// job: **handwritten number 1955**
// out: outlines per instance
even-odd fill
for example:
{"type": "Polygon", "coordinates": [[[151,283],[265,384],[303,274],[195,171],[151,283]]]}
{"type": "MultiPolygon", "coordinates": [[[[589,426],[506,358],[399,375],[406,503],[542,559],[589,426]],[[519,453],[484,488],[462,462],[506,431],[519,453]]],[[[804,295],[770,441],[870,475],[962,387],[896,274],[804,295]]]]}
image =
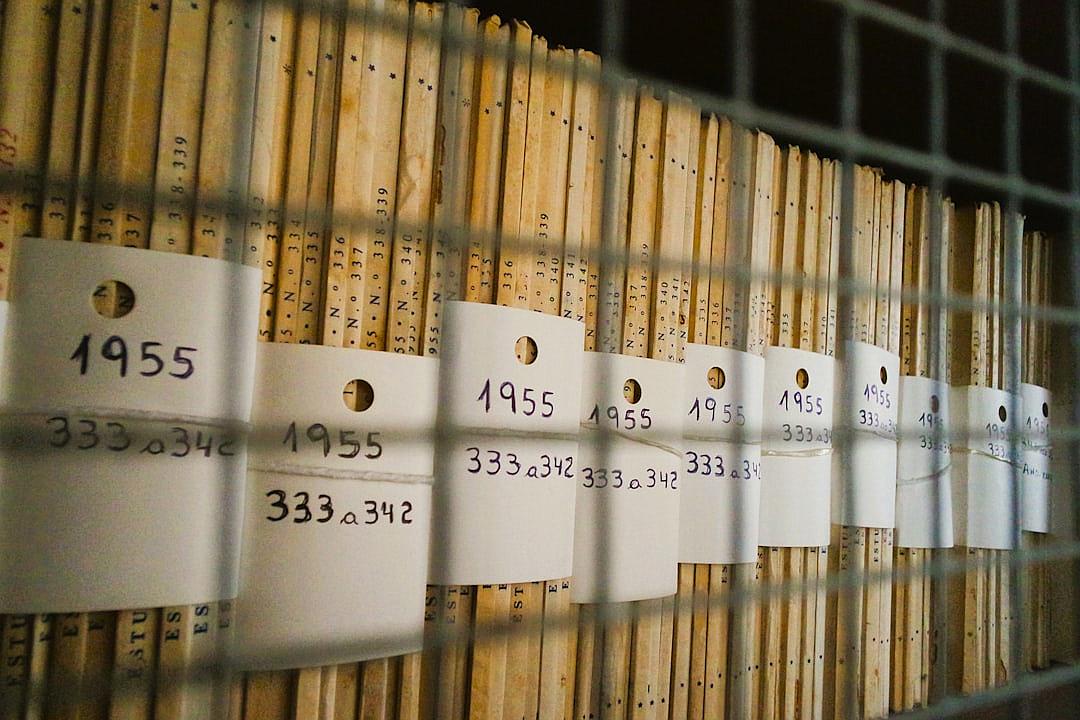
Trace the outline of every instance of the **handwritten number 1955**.
{"type": "MultiPolygon", "coordinates": [[[[111,335],[102,343],[98,352],[103,359],[117,364],[120,377],[128,377],[129,361],[134,360],[134,356],[130,356],[127,342],[121,336],[111,335]]],[[[142,364],[138,374],[145,377],[154,377],[166,370],[166,361],[154,350],[163,346],[161,342],[145,341],[140,344],[138,362],[142,364]]],[[[183,379],[190,377],[195,371],[192,355],[198,350],[194,347],[178,346],[173,349],[172,361],[173,367],[168,373],[172,377],[183,379]]],[[[85,334],[73,352],[69,359],[78,363],[80,375],[87,375],[91,359],[91,334],[85,334]]]]}
{"type": "MultiPolygon", "coordinates": [[[[378,459],[382,454],[383,448],[379,440],[380,432],[367,432],[363,446],[357,436],[357,431],[340,429],[338,433],[337,446],[351,449],[347,451],[336,452],[337,456],[348,459],[355,458],[366,448],[363,457],[370,459],[378,459]]],[[[313,423],[306,428],[304,434],[309,442],[320,448],[324,457],[328,457],[334,446],[331,434],[326,425],[319,423],[313,423]]],[[[286,431],[282,444],[287,446],[291,452],[296,453],[300,451],[296,421],[290,423],[286,431]]]]}
{"type": "Polygon", "coordinates": [[[492,387],[492,381],[488,378],[476,400],[484,404],[485,412],[491,412],[495,400],[500,398],[508,404],[512,415],[520,413],[526,416],[532,416],[536,414],[539,400],[540,416],[547,419],[553,415],[555,395],[553,391],[547,390],[538,393],[536,389],[528,387],[518,388],[510,381],[505,381],[499,384],[497,390],[497,398],[493,398],[492,387]]]}

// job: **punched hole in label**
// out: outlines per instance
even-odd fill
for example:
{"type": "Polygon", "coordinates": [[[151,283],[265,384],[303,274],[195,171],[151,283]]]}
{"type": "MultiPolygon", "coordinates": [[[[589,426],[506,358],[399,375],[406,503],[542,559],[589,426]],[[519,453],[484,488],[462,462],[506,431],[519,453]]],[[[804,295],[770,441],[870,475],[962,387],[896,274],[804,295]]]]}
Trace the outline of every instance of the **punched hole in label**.
{"type": "Polygon", "coordinates": [[[372,406],[374,399],[374,392],[372,386],[366,381],[362,379],[353,379],[346,384],[343,393],[343,399],[346,407],[355,412],[364,412],[372,406]]]}
{"type": "Polygon", "coordinates": [[[937,395],[931,395],[930,400],[930,406],[932,413],[936,413],[939,411],[940,403],[939,399],[937,395]]]}
{"type": "Polygon", "coordinates": [[[1007,412],[1005,406],[1001,405],[998,410],[998,415],[999,419],[1003,422],[1007,419],[1007,412]]]}
{"type": "Polygon", "coordinates": [[[135,294],[131,287],[122,281],[114,280],[109,280],[101,283],[96,287],[91,297],[91,303],[95,310],[100,316],[111,319],[124,317],[133,310],[135,303],[135,294]]]}
{"type": "Polygon", "coordinates": [[[642,394],[642,389],[639,383],[636,379],[631,378],[625,381],[623,387],[624,398],[631,404],[635,404],[640,401],[642,394]]]}
{"type": "Polygon", "coordinates": [[[1042,405],[1042,413],[1044,418],[1048,418],[1049,416],[1049,409],[1048,404],[1044,402],[1042,405]]]}
{"type": "Polygon", "coordinates": [[[806,369],[801,368],[797,370],[795,376],[796,384],[801,389],[807,389],[809,382],[809,375],[806,369]]]}
{"type": "Polygon", "coordinates": [[[714,366],[709,369],[707,373],[707,381],[710,387],[715,390],[718,390],[724,387],[726,380],[726,376],[723,370],[719,367],[714,366]]]}
{"type": "Polygon", "coordinates": [[[881,365],[879,374],[880,378],[882,384],[887,384],[888,378],[888,374],[886,368],[881,365]]]}
{"type": "Polygon", "coordinates": [[[516,356],[519,362],[525,365],[530,365],[535,362],[538,352],[536,343],[530,336],[520,336],[515,344],[515,350],[516,356]]]}

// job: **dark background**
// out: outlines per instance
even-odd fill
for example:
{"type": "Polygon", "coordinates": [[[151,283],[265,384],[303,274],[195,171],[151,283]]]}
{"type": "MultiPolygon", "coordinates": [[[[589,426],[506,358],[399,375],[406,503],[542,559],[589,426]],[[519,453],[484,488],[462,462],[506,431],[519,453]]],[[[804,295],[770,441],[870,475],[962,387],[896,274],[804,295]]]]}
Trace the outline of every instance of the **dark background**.
{"type": "MultiPolygon", "coordinates": [[[[835,127],[840,126],[840,8],[823,0],[748,0],[752,10],[753,101],[760,106],[835,127]]],[[[623,60],[632,69],[726,97],[732,93],[732,0],[625,0],[623,60]]],[[[929,150],[929,46],[922,40],[865,19],[859,23],[860,82],[859,127],[868,136],[923,151],[929,150]]],[[[1005,172],[1005,75],[1000,71],[962,56],[946,55],[946,153],[954,160],[998,172],[1005,172]]],[[[1021,81],[1021,171],[1026,180],[1069,191],[1069,98],[1021,81]]],[[[601,51],[603,0],[479,0],[481,11],[525,20],[552,44],[601,51]]],[[[1068,79],[1065,0],[1019,0],[1021,59],[1068,79]]],[[[1004,52],[1005,46],[1003,0],[945,0],[947,28],[956,33],[1004,52]]],[[[1068,226],[1066,211],[1025,201],[1026,227],[1063,236],[1068,226]]],[[[1001,194],[989,188],[951,182],[946,191],[959,203],[975,200],[1005,200],[1001,194]]],[[[926,183],[926,177],[905,167],[895,167],[882,158],[864,157],[860,161],[884,168],[889,175],[907,182],[926,183]]],[[[929,20],[928,0],[886,0],[881,4],[929,20]]],[[[772,132],[779,142],[799,143],[799,139],[772,132]]],[[[836,148],[813,147],[833,157],[840,156],[836,148]]]]}

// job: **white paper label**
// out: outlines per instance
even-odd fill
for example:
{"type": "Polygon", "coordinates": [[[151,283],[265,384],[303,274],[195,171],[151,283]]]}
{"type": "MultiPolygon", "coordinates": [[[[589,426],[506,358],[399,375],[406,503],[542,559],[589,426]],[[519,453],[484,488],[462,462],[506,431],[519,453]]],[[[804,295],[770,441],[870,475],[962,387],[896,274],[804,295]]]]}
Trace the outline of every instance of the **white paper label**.
{"type": "Polygon", "coordinates": [[[953,520],[949,440],[950,410],[949,405],[950,389],[947,383],[916,376],[905,376],[900,379],[898,429],[899,433],[896,500],[896,545],[900,547],[921,548],[948,548],[953,546],[953,520]]]}
{"type": "Polygon", "coordinates": [[[575,603],[620,602],[668,596],[676,592],[679,537],[679,498],[682,432],[684,365],[614,354],[586,352],[580,416],[583,430],[579,452],[572,594],[575,603]]]}
{"type": "Polygon", "coordinates": [[[828,356],[790,348],[768,347],[765,351],[763,402],[762,490],[759,535],[759,545],[771,547],[800,547],[823,546],[829,543],[831,456],[833,419],[834,359],[828,356]]]}
{"type": "Polygon", "coordinates": [[[13,247],[12,282],[0,375],[0,401],[6,445],[0,457],[0,612],[69,612],[195,604],[231,598],[236,593],[245,453],[241,427],[249,419],[260,271],[217,260],[71,242],[18,238],[13,247]],[[94,293],[107,280],[127,285],[120,318],[103,317],[94,309],[94,293]]]}
{"type": "Polygon", "coordinates": [[[849,397],[851,402],[836,409],[838,413],[851,413],[841,420],[841,426],[851,431],[849,442],[843,447],[844,457],[837,457],[833,464],[833,521],[840,525],[889,529],[895,525],[895,510],[897,450],[896,436],[899,375],[899,357],[871,344],[859,342],[848,342],[845,362],[838,367],[837,386],[840,398],[849,397]]]}
{"type": "Polygon", "coordinates": [[[524,582],[567,577],[571,574],[580,395],[583,324],[572,320],[528,311],[474,303],[450,302],[444,308],[439,399],[440,440],[437,455],[429,580],[432,584],[471,585],[524,582]],[[537,356],[529,365],[518,360],[515,347],[531,338],[537,356]]]}
{"type": "Polygon", "coordinates": [[[14,247],[6,358],[0,384],[0,401],[7,411],[65,411],[125,416],[143,413],[180,420],[246,422],[250,413],[259,295],[260,270],[229,262],[176,254],[73,242],[19,238],[14,247]],[[129,313],[117,318],[102,317],[95,309],[91,297],[105,281],[119,281],[131,288],[135,297],[129,313]]]}
{"type": "Polygon", "coordinates": [[[304,344],[259,343],[257,358],[257,392],[253,405],[249,468],[298,474],[430,483],[433,472],[433,445],[438,361],[432,358],[304,344]],[[347,406],[344,393],[354,379],[367,385],[359,394],[367,396],[371,404],[366,410],[356,412],[347,406]]]}
{"type": "Polygon", "coordinates": [[[60,413],[11,415],[3,419],[7,449],[0,456],[0,613],[77,612],[196,604],[232,598],[236,593],[245,454],[243,439],[234,432],[206,425],[60,413]]]}
{"type": "Polygon", "coordinates": [[[236,602],[235,651],[242,668],[292,667],[346,663],[413,652],[421,646],[430,520],[437,368],[435,359],[382,352],[307,345],[259,343],[250,458],[239,597],[236,602]],[[358,412],[347,406],[342,393],[352,380],[363,381],[370,406],[358,412]]]}
{"type": "Polygon", "coordinates": [[[685,351],[685,373],[683,421],[684,434],[683,473],[680,494],[680,562],[715,564],[743,563],[756,561],[760,496],[760,469],[764,359],[754,354],[710,345],[688,344],[685,351]]]}
{"type": "Polygon", "coordinates": [[[1021,384],[1020,391],[1024,412],[1022,431],[1024,440],[1022,457],[1023,465],[1021,477],[1022,497],[1022,529],[1029,532],[1050,533],[1050,495],[1052,450],[1050,444],[1050,408],[1052,404],[1049,389],[1030,384],[1021,384]]]}
{"type": "Polygon", "coordinates": [[[990,549],[1014,549],[1017,520],[1014,505],[1015,474],[1019,470],[1013,464],[1019,462],[1019,454],[1012,438],[1018,424],[1013,417],[1014,399],[1010,393],[997,389],[975,386],[953,387],[950,398],[953,423],[956,433],[951,445],[954,522],[957,544],[968,547],[990,549]]]}

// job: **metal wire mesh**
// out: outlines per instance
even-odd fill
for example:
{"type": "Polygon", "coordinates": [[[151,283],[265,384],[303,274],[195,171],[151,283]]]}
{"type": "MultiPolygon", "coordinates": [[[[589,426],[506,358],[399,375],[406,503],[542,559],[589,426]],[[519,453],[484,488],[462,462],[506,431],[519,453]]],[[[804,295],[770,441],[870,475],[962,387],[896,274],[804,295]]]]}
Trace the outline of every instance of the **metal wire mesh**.
{"type": "MultiPolygon", "coordinates": [[[[623,90],[629,77],[658,94],[673,93],[690,100],[702,112],[726,116],[746,127],[757,127],[818,149],[835,152],[843,164],[841,238],[854,235],[855,163],[875,161],[925,176],[932,197],[944,195],[953,183],[970,183],[1001,199],[1010,225],[1006,232],[1006,299],[988,304],[938,286],[927,291],[902,290],[901,299],[955,312],[988,311],[1001,317],[1005,335],[1005,387],[1015,391],[1020,382],[1021,321],[1038,320],[1053,325],[1054,347],[1070,360],[1054,365],[1052,377],[1053,390],[1071,412],[1067,423],[1057,417],[1052,436],[1058,455],[1055,483],[1073,489],[1080,460],[1080,341],[1080,143],[1080,1],[1068,0],[1065,34],[1070,77],[1060,77],[1023,60],[1019,46],[1019,2],[1004,0],[1003,51],[963,37],[945,26],[945,0],[929,0],[929,19],[921,19],[872,0],[820,0],[837,8],[841,16],[839,122],[836,126],[765,108],[754,101],[754,3],[735,0],[731,30],[736,51],[731,66],[731,96],[720,96],[628,70],[624,56],[626,6],[617,0],[602,4],[601,70],[593,74],[579,66],[560,69],[579,81],[594,81],[613,95],[623,90]],[[928,47],[929,150],[919,150],[864,135],[860,126],[860,33],[870,24],[923,41],[928,47]],[[1005,75],[1003,172],[952,159],[947,152],[946,59],[960,56],[1005,75]],[[1068,102],[1070,183],[1068,191],[1026,179],[1021,171],[1021,83],[1035,86],[1068,102]],[[1055,279],[1054,305],[1047,307],[1028,305],[1021,294],[1021,229],[1012,218],[1033,202],[1059,212],[1068,219],[1067,230],[1054,246],[1061,264],[1055,279]]],[[[1019,717],[1030,716],[1032,695],[1080,681],[1080,665],[1066,664],[1031,674],[1020,656],[1026,624],[1013,624],[1012,666],[1021,671],[1006,684],[971,696],[952,695],[911,713],[910,717],[953,717],[983,707],[1012,702],[1019,717]]],[[[1070,520],[1065,531],[1044,547],[1030,548],[1020,544],[1020,527],[1015,528],[1017,550],[1009,556],[1012,596],[1023,598],[1024,570],[1033,564],[1052,563],[1070,570],[1064,596],[1080,590],[1080,576],[1075,567],[1080,548],[1071,531],[1080,526],[1080,495],[1070,496],[1070,520]]],[[[439,238],[467,253],[472,244],[495,244],[515,250],[531,250],[536,238],[469,226],[424,224],[416,229],[423,237],[439,238]]],[[[615,193],[615,162],[604,167],[603,240],[595,255],[603,275],[626,263],[623,239],[616,236],[621,208],[615,193]]],[[[152,185],[117,185],[104,177],[50,177],[64,188],[92,184],[96,193],[151,207],[167,201],[152,185]]],[[[371,11],[357,13],[332,0],[302,2],[305,13],[337,13],[347,23],[381,24],[404,37],[411,31],[407,20],[371,11]]],[[[202,209],[238,218],[264,217],[265,208],[252,206],[242,181],[221,195],[199,195],[202,209]]],[[[20,166],[17,162],[2,169],[0,192],[18,198],[41,197],[45,168],[20,166]]],[[[488,46],[474,47],[475,37],[444,26],[436,36],[444,49],[456,48],[528,63],[528,54],[488,46]]],[[[373,231],[382,218],[283,206],[278,217],[299,216],[326,226],[333,220],[373,231]]],[[[784,584],[754,587],[749,596],[735,591],[724,601],[731,606],[767,602],[772,593],[786,598],[801,588],[784,584]]],[[[240,178],[248,166],[249,118],[236,115],[232,162],[240,178]]],[[[857,297],[875,292],[866,284],[844,276],[837,281],[841,318],[857,297]]],[[[857,589],[879,578],[843,572],[829,575],[824,585],[828,593],[857,589]]],[[[973,565],[953,558],[938,558],[929,569],[929,577],[945,580],[957,577],[973,565]]],[[[212,663],[183,671],[184,682],[214,681],[230,671],[227,664],[212,663]]],[[[765,279],[782,287],[814,286],[820,279],[769,271],[765,279]]],[[[931,203],[929,237],[941,238],[943,220],[940,204],[931,203]]],[[[725,267],[724,277],[745,281],[762,278],[749,267],[725,267]]],[[[466,182],[464,168],[451,165],[443,179],[444,187],[466,182]]],[[[252,21],[279,0],[243,2],[252,21]]],[[[536,629],[518,623],[489,628],[489,633],[511,635],[536,629]]],[[[238,76],[255,77],[255,48],[243,55],[252,65],[233,69],[238,76]]],[[[930,275],[935,278],[946,257],[930,252],[930,275]]],[[[850,243],[840,243],[841,268],[852,264],[850,243]]],[[[608,132],[606,157],[618,156],[616,133],[608,132]]],[[[837,446],[853,440],[850,427],[836,431],[837,446]]],[[[607,127],[617,126],[615,103],[608,103],[607,127]]],[[[854,695],[837,699],[842,707],[858,707],[854,695]]],[[[858,668],[851,665],[850,693],[856,692],[858,668]]],[[[939,587],[937,601],[945,607],[945,590],[939,587]]],[[[851,408],[854,399],[844,396],[839,405],[851,408]]],[[[436,440],[444,441],[446,428],[439,427],[436,440]]],[[[1014,507],[1021,506],[1017,478],[1014,507]]],[[[846,632],[856,637],[860,630],[852,624],[846,632]]],[[[948,350],[933,344],[932,356],[948,350]]],[[[452,643],[453,637],[438,637],[435,642],[452,643]]],[[[1071,647],[1059,656],[1072,661],[1071,647]]],[[[169,683],[168,674],[161,673],[158,683],[169,683]]],[[[626,610],[612,607],[605,610],[615,615],[626,610]]],[[[48,693],[64,693],[63,688],[49,687],[48,693]]],[[[883,579],[904,578],[900,571],[883,579]]],[[[253,434],[249,442],[265,441],[253,434]]]]}

